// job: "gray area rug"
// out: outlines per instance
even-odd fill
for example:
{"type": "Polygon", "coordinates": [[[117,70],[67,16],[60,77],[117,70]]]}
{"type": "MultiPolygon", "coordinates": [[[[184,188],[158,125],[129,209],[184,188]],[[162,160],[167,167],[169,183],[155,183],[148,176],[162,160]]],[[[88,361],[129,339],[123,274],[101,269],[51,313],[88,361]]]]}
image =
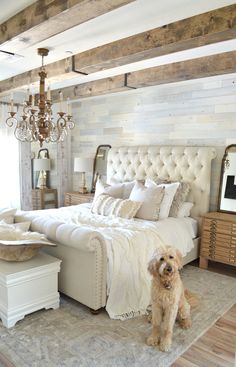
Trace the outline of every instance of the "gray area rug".
{"type": "Polygon", "coordinates": [[[163,353],[154,347],[148,347],[145,343],[145,339],[149,335],[151,327],[145,316],[123,321],[111,320],[105,311],[95,316],[91,315],[89,309],[65,296],[61,296],[61,307],[57,310],[42,310],[26,316],[24,320],[18,322],[14,328],[8,329],[4,328],[0,321],[0,350],[18,367],[122,367],[126,366],[137,367],[147,366],[152,367],[168,367],[199,337],[221,316],[236,302],[236,279],[196,268],[191,266],[186,266],[181,273],[185,286],[198,295],[201,301],[192,314],[193,324],[191,329],[184,331],[176,324],[174,334],[172,349],[169,353],[163,353]]]}

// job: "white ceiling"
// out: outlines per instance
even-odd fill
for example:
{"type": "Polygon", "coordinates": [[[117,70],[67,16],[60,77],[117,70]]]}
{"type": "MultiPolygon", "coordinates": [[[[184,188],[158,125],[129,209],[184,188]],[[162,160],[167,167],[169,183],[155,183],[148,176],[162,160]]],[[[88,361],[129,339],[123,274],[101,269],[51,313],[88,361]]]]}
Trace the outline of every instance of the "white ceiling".
{"type": "Polygon", "coordinates": [[[1,10],[0,17],[0,24],[1,24],[11,17],[13,16],[28,6],[37,1],[38,0],[10,0],[0,0],[0,6],[1,10]]]}
{"type": "MultiPolygon", "coordinates": [[[[2,58],[0,68],[0,80],[2,80],[40,66],[41,61],[37,53],[37,47],[46,47],[50,49],[49,55],[45,61],[46,64],[67,57],[69,51],[75,54],[131,35],[145,31],[182,19],[211,10],[236,3],[231,0],[200,0],[196,1],[190,0],[136,0],[136,1],[66,31],[32,47],[27,47],[26,43],[21,50],[14,50],[14,43],[11,42],[11,49],[0,47],[11,52],[15,52],[24,57],[16,59],[12,63],[10,59],[2,58]]],[[[147,60],[100,72],[94,73],[87,76],[80,76],[68,81],[62,83],[54,84],[51,88],[60,88],[69,85],[76,84],[109,76],[121,74],[121,73],[174,62],[222,52],[236,50],[236,40],[225,42],[176,53],[147,60]]],[[[0,0],[0,7],[2,11],[0,17],[0,21],[6,19],[34,1],[24,0],[10,1],[4,0],[0,0]]]]}

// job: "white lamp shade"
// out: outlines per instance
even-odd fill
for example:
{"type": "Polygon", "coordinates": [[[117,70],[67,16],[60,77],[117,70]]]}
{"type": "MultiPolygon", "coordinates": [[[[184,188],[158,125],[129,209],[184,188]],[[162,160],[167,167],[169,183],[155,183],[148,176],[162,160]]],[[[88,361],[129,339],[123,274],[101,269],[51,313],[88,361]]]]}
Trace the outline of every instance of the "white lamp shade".
{"type": "Polygon", "coordinates": [[[33,164],[34,171],[49,171],[50,169],[50,159],[34,159],[33,164]]]}
{"type": "Polygon", "coordinates": [[[76,157],[74,160],[74,171],[77,172],[91,172],[93,168],[93,158],[88,158],[76,157]]]}

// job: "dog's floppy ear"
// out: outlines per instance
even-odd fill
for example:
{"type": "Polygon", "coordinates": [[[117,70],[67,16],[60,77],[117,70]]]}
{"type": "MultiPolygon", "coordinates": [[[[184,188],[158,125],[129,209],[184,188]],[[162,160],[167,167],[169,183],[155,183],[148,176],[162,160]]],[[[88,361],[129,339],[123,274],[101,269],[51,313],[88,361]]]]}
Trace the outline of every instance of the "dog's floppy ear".
{"type": "Polygon", "coordinates": [[[149,271],[151,275],[155,276],[157,273],[157,263],[158,259],[157,256],[153,256],[149,262],[148,265],[148,271],[149,271]]]}
{"type": "Polygon", "coordinates": [[[181,268],[182,270],[183,265],[182,262],[183,258],[181,252],[177,249],[175,250],[176,254],[176,259],[178,266],[179,271],[181,268]]]}

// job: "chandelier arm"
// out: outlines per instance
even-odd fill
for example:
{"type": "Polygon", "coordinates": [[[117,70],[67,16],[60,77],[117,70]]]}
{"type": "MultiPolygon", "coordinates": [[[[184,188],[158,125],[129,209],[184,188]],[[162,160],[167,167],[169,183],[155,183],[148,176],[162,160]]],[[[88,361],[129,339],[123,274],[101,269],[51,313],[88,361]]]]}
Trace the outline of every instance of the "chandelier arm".
{"type": "Polygon", "coordinates": [[[15,124],[13,123],[17,123],[17,121],[16,117],[14,117],[16,113],[14,112],[9,112],[10,116],[6,119],[6,122],[7,126],[11,127],[15,124]]]}

